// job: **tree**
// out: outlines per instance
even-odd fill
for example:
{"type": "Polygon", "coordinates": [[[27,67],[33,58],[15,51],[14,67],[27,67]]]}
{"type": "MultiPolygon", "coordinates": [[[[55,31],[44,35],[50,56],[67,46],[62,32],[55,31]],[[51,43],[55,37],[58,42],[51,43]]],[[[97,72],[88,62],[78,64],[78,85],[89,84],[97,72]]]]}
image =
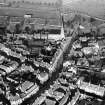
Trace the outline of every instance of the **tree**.
{"type": "Polygon", "coordinates": [[[90,21],[91,23],[96,21],[96,19],[94,18],[90,18],[90,21]]]}
{"type": "Polygon", "coordinates": [[[28,26],[25,27],[25,32],[28,34],[32,33],[31,32],[31,28],[28,26]]]}
{"type": "Polygon", "coordinates": [[[20,24],[16,24],[15,27],[15,34],[20,34],[22,32],[21,25],[20,24]]]}
{"type": "Polygon", "coordinates": [[[69,19],[66,23],[66,24],[68,27],[72,24],[71,23],[69,19]]]}

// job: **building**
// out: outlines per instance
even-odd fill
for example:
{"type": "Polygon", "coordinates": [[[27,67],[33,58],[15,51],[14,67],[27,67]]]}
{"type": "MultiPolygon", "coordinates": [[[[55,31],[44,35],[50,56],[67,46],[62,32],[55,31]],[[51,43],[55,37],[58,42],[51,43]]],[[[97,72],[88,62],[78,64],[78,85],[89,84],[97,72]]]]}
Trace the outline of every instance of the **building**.
{"type": "Polygon", "coordinates": [[[17,62],[14,62],[14,61],[9,62],[5,60],[5,62],[3,62],[4,64],[0,65],[0,69],[4,70],[7,74],[10,73],[13,71],[17,68],[18,64],[17,62]],[[7,62],[5,63],[5,62],[7,62]],[[6,64],[6,63],[8,63],[6,64]]]}
{"type": "Polygon", "coordinates": [[[78,85],[80,89],[85,91],[86,92],[96,94],[98,96],[99,96],[103,97],[105,94],[104,95],[105,91],[105,88],[100,86],[88,83],[84,82],[82,82],[78,85]]]}
{"type": "Polygon", "coordinates": [[[56,103],[56,101],[50,99],[46,99],[45,101],[46,105],[55,105],[56,103]]]}
{"type": "Polygon", "coordinates": [[[42,84],[48,80],[49,78],[48,73],[41,72],[41,73],[37,75],[38,81],[39,79],[42,84]]]}

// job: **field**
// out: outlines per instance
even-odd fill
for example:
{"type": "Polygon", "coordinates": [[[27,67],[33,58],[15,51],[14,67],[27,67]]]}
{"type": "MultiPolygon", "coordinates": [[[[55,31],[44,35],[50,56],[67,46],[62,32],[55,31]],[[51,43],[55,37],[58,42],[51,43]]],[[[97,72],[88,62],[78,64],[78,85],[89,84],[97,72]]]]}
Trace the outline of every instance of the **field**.
{"type": "Polygon", "coordinates": [[[6,15],[7,17],[7,15],[12,16],[24,16],[26,14],[33,14],[33,17],[46,18],[59,18],[59,12],[57,11],[53,11],[47,10],[49,11],[41,10],[34,10],[30,9],[18,8],[17,8],[4,7],[0,8],[0,16],[2,16],[6,15]]]}
{"type": "MultiPolygon", "coordinates": [[[[60,13],[59,8],[61,8],[53,5],[45,5],[47,4],[42,5],[38,4],[26,3],[17,3],[15,4],[14,4],[10,7],[0,7],[0,16],[4,15],[5,16],[9,15],[10,16],[22,16],[22,17],[26,14],[33,14],[34,19],[35,18],[50,19],[54,19],[58,21],[60,18],[60,13]]],[[[89,15],[93,17],[96,17],[101,19],[105,19],[104,11],[105,9],[105,0],[72,0],[68,1],[70,0],[65,0],[65,2],[63,2],[63,10],[65,14],[69,14],[69,17],[68,15],[65,17],[70,18],[71,18],[70,10],[72,12],[77,12],[89,15]]]]}
{"type": "Polygon", "coordinates": [[[0,15],[4,15],[15,16],[24,16],[26,14],[33,14],[33,17],[46,18],[59,18],[59,14],[58,7],[57,7],[54,5],[48,5],[42,4],[44,5],[39,4],[25,3],[15,3],[13,4],[9,7],[0,7],[0,15]]]}
{"type": "Polygon", "coordinates": [[[68,1],[70,0],[64,0],[68,2],[64,2],[64,11],[67,12],[73,10],[73,11],[77,11],[85,13],[88,15],[99,18],[104,19],[105,19],[105,14],[104,16],[105,12],[105,0],[72,0],[68,1]]]}
{"type": "MultiPolygon", "coordinates": [[[[59,15],[58,9],[60,8],[53,5],[52,7],[52,4],[45,6],[47,5],[39,5],[36,3],[37,4],[33,3],[34,4],[30,3],[15,3],[17,4],[13,4],[12,7],[19,7],[17,8],[0,8],[0,15],[7,15],[11,14],[9,15],[24,16],[22,15],[32,13],[35,15],[33,16],[45,18],[47,17],[48,18],[54,18],[58,15],[59,15]]],[[[104,16],[105,10],[105,0],[62,0],[63,2],[63,9],[65,13],[68,13],[68,11],[76,11],[84,13],[91,16],[103,19],[105,19],[105,14],[104,16]]],[[[45,1],[50,1],[48,0],[39,0],[41,1],[42,1],[42,3],[45,1]]],[[[28,1],[33,2],[33,0],[25,0],[23,1],[28,1]]],[[[51,3],[56,1],[58,0],[51,0],[51,3]]],[[[37,1],[39,1],[37,0],[35,0],[37,1]]],[[[46,4],[45,2],[44,4],[46,4]]]]}

